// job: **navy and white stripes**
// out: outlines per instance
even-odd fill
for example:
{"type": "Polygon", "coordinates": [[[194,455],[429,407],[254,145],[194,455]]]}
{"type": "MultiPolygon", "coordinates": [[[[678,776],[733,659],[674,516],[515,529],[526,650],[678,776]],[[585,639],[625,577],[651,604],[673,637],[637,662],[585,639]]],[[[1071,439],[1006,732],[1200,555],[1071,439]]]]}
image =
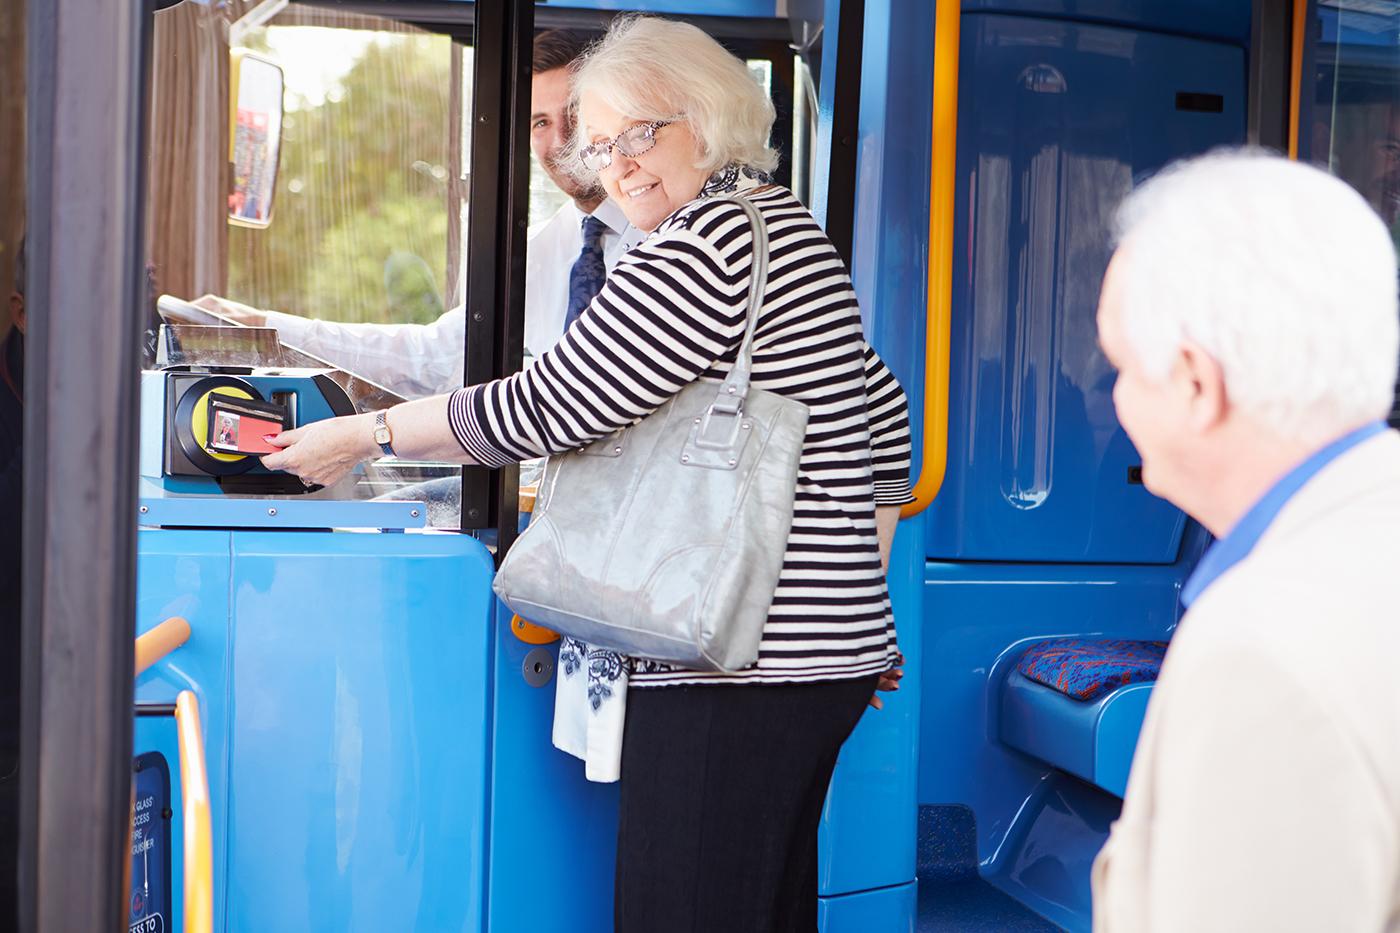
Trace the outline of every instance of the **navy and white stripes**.
{"type": "MultiPolygon", "coordinates": [[[[631,684],[793,682],[861,676],[889,668],[896,653],[894,630],[876,539],[874,506],[909,502],[910,444],[906,398],[898,383],[863,339],[859,311],[843,262],[810,214],[787,189],[770,185],[746,193],[765,218],[770,242],[769,277],[755,338],[753,384],[806,402],[811,411],[798,478],[794,521],[756,667],[735,675],[696,673],[638,660],[631,684]]],[[[685,206],[620,260],[588,310],[556,346],[522,374],[454,392],[449,407],[451,427],[467,453],[492,467],[570,450],[637,421],[698,377],[722,378],[734,360],[743,331],[752,248],[748,219],[738,204],[704,197],[685,206]]]]}

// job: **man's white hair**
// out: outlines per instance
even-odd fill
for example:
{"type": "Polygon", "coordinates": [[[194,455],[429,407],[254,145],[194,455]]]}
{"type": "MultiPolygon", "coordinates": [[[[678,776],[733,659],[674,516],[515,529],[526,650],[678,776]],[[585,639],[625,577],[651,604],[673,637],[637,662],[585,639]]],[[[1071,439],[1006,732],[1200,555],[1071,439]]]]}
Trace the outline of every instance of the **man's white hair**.
{"type": "MultiPolygon", "coordinates": [[[[772,172],[779,158],[768,142],[775,115],[773,104],[745,65],[699,28],[687,23],[646,16],[627,16],[616,19],[604,38],[589,50],[573,71],[572,106],[577,116],[578,103],[583,93],[594,93],[619,114],[639,120],[685,120],[702,149],[696,167],[713,172],[731,164],[772,172]]],[[[587,142],[583,126],[578,122],[573,148],[575,155],[587,142]]],[[[593,175],[581,167],[577,170],[587,177],[593,175]]]]}
{"type": "Polygon", "coordinates": [[[1118,237],[1126,259],[1122,323],[1126,337],[1150,376],[1165,377],[1183,341],[1193,341],[1220,364],[1231,404],[1284,437],[1320,442],[1367,420],[1383,418],[1392,406],[1400,342],[1396,252],[1385,225],[1357,192],[1324,171],[1255,150],[1223,150],[1173,165],[1130,195],[1118,212],[1118,237]]]}

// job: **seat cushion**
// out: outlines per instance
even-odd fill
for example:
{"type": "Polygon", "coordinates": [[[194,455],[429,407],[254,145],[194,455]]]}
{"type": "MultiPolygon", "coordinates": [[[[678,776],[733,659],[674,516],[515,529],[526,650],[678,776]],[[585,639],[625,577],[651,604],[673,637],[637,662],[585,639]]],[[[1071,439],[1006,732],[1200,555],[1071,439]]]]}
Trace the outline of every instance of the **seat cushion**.
{"type": "Polygon", "coordinates": [[[1018,671],[1029,679],[1080,701],[1091,701],[1110,691],[1129,684],[1157,680],[1168,642],[1162,641],[1142,641],[1103,639],[1062,638],[1039,643],[1026,650],[1018,665],[1018,671]]]}

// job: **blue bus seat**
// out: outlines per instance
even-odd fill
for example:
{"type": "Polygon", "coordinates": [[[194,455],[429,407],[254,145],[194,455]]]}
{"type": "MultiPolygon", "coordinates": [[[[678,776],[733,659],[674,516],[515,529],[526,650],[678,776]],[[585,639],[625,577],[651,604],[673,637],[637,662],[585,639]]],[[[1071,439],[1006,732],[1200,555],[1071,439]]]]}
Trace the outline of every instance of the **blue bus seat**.
{"type": "Polygon", "coordinates": [[[1166,642],[1062,638],[1030,645],[1006,677],[1000,696],[999,737],[1008,745],[1120,797],[1125,791],[1129,769],[1152,689],[1165,654],[1166,642]]]}

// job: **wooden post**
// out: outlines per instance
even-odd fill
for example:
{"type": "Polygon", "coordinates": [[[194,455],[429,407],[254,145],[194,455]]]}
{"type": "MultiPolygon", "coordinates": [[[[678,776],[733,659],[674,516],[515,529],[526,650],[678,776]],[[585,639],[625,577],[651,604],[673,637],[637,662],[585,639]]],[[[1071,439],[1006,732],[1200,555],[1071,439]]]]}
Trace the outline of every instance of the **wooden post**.
{"type": "Polygon", "coordinates": [[[141,242],[144,174],[141,154],[143,5],[103,0],[45,0],[29,4],[27,88],[27,301],[24,481],[19,929],[41,933],[123,929],[129,916],[125,881],[130,865],[133,646],[135,598],[139,307],[144,289],[141,242]]]}

